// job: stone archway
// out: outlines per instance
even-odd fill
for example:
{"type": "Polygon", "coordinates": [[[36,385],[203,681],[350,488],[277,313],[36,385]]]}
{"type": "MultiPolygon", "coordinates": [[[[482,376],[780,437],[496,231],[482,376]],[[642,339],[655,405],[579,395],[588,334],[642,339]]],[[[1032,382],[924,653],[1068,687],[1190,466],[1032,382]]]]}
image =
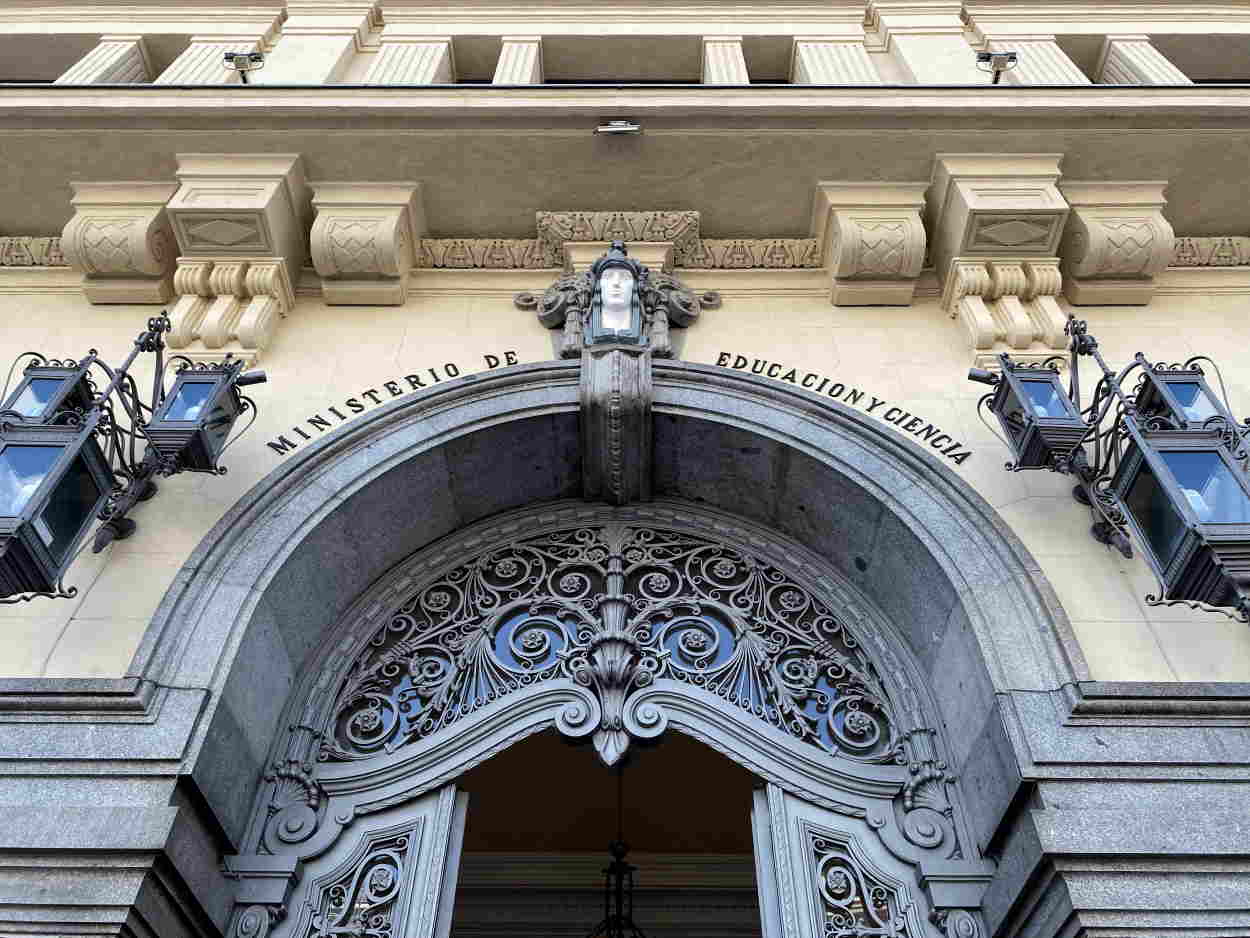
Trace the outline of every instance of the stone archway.
{"type": "MultiPolygon", "coordinates": [[[[210,688],[214,697],[188,752],[187,770],[229,839],[243,846],[250,790],[267,769],[266,754],[279,725],[283,694],[276,694],[347,607],[385,572],[429,543],[486,516],[578,492],[577,364],[548,363],[465,379],[395,403],[345,427],[294,459],[241,502],[196,551],[164,602],[136,664],[155,683],[210,688]]],[[[1064,644],[1065,621],[1034,561],[983,501],[928,454],[870,419],[801,391],[708,367],[657,361],[654,368],[655,490],[663,495],[721,507],[799,542],[875,603],[900,630],[901,642],[925,679],[953,690],[935,696],[936,716],[957,729],[947,758],[968,798],[970,839],[978,849],[988,842],[1019,786],[1016,756],[1008,737],[1012,714],[997,712],[995,692],[1016,689],[1054,690],[1073,679],[1064,644]]]]}

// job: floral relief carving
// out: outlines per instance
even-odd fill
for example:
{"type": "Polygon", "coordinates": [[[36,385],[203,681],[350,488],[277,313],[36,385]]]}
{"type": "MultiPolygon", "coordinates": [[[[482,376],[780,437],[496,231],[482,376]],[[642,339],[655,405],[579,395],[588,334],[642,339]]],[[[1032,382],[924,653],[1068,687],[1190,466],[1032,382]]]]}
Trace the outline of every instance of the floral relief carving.
{"type": "Polygon", "coordinates": [[[897,889],[874,875],[859,862],[845,844],[821,832],[808,830],[822,921],[818,933],[830,938],[908,938],[914,934],[908,925],[909,904],[901,901],[897,889]]]}
{"type": "Polygon", "coordinates": [[[395,932],[398,902],[406,876],[411,876],[418,836],[415,831],[406,831],[377,838],[370,843],[364,858],[321,889],[310,900],[314,910],[303,938],[390,938],[395,932]]]}
{"type": "Polygon", "coordinates": [[[1175,239],[1173,265],[1177,267],[1237,266],[1250,266],[1250,237],[1230,237],[1179,237],[1175,239]]]}
{"type": "Polygon", "coordinates": [[[832,756],[868,763],[898,761],[902,743],[890,700],[866,653],[838,615],[778,568],[747,553],[695,536],[656,527],[610,524],[569,528],[512,542],[474,557],[408,597],[358,654],[337,693],[319,752],[321,761],[357,761],[416,742],[525,687],[547,681],[567,679],[592,691],[602,710],[594,741],[605,762],[615,762],[651,716],[631,713],[630,695],[662,678],[697,687],[832,756]]]}
{"type": "Polygon", "coordinates": [[[64,266],[66,262],[61,250],[61,239],[57,237],[7,236],[0,238],[0,267],[25,267],[64,266]]]}

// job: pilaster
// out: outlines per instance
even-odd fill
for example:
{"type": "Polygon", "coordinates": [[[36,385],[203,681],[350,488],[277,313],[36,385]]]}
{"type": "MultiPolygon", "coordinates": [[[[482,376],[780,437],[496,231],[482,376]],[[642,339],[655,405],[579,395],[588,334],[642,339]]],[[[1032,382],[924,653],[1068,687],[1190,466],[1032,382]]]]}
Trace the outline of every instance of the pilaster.
{"type": "Polygon", "coordinates": [[[76,213],[62,232],[61,248],[69,265],[84,275],[83,291],[92,303],[158,304],[167,302],[173,295],[171,279],[177,249],[164,206],[176,189],[175,184],[135,182],[72,182],[74,195],[71,201],[76,213]]]}
{"type": "Polygon", "coordinates": [[[1071,208],[1061,247],[1066,296],[1073,305],[1145,305],[1154,295],[1154,278],[1168,267],[1173,257],[1174,232],[1162,213],[1166,181],[1147,182],[1063,182],[1058,186],[1071,208]]]}
{"type": "Polygon", "coordinates": [[[1184,85],[1192,84],[1191,80],[1155,48],[1148,35],[1118,34],[1105,37],[1095,71],[1098,82],[1104,84],[1184,85]]]}
{"type": "Polygon", "coordinates": [[[716,36],[702,38],[701,55],[702,61],[701,68],[702,82],[709,84],[723,84],[744,85],[750,82],[744,55],[741,36],[716,36]]]}
{"type": "Polygon", "coordinates": [[[383,32],[380,49],[365,79],[366,84],[437,84],[454,82],[455,70],[451,37],[418,37],[392,32],[388,26],[383,32]]]}
{"type": "Polygon", "coordinates": [[[931,256],[944,283],[943,308],[967,328],[976,366],[992,367],[999,352],[1008,351],[1019,361],[1041,361],[1064,350],[1066,316],[1057,302],[1061,284],[1057,247],[1070,211],[1058,187],[1059,154],[941,154],[936,158],[933,181],[927,195],[927,214],[932,237],[931,256]]]}
{"type": "Polygon", "coordinates": [[[250,359],[258,357],[270,338],[278,318],[293,308],[295,284],[306,253],[306,233],[311,207],[298,154],[178,154],[180,186],[167,208],[183,255],[179,259],[174,284],[180,296],[171,312],[170,346],[194,357],[219,358],[226,350],[250,359]]]}
{"type": "Polygon", "coordinates": [[[311,230],[310,242],[313,265],[322,278],[324,300],[331,305],[401,305],[406,301],[409,272],[414,265],[418,243],[425,233],[424,214],[419,183],[315,183],[312,203],[317,214],[311,230]]]}
{"type": "Polygon", "coordinates": [[[989,37],[987,45],[991,51],[1014,51],[1018,53],[1017,65],[1003,74],[1002,83],[1016,85],[1087,85],[1092,83],[1059,46],[1054,36],[1017,36],[989,37]]]}
{"type": "Polygon", "coordinates": [[[830,299],[834,305],[910,305],[925,256],[926,236],[920,213],[924,205],[925,183],[818,182],[816,189],[811,230],[832,279],[830,299]]]}
{"type": "Polygon", "coordinates": [[[863,39],[858,37],[795,38],[792,49],[791,82],[795,84],[880,84],[881,80],[865,48],[863,39]]]}
{"type": "Polygon", "coordinates": [[[146,46],[141,35],[104,35],[94,49],[72,66],[53,83],[60,84],[146,83],[152,80],[152,70],[146,46]]]}
{"type": "Polygon", "coordinates": [[[299,83],[320,84],[338,81],[350,65],[353,57],[365,44],[372,29],[381,26],[381,15],[376,0],[358,0],[352,3],[341,0],[287,0],[287,19],[282,28],[281,35],[263,68],[248,79],[255,84],[276,84],[299,83]]]}
{"type": "Polygon", "coordinates": [[[962,4],[955,0],[869,0],[864,29],[871,48],[892,52],[908,78],[918,84],[982,84],[988,80],[976,67],[974,50],[965,37],[961,16],[962,4]]]}
{"type": "Polygon", "coordinates": [[[543,83],[542,44],[541,36],[503,36],[500,55],[493,78],[493,84],[539,84],[543,83]]]}

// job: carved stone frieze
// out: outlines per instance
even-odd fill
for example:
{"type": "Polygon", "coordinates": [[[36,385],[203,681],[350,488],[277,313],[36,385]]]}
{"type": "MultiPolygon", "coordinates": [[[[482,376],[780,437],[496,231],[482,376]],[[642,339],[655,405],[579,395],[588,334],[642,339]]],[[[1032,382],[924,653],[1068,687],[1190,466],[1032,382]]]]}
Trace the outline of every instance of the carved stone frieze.
{"type": "Polygon", "coordinates": [[[1232,266],[1250,266],[1250,237],[1230,236],[1226,237],[1178,237],[1174,240],[1172,266],[1182,268],[1232,266]]]}
{"type": "Polygon", "coordinates": [[[1062,182],[1059,187],[1072,209],[1061,245],[1066,297],[1075,305],[1147,304],[1154,294],[1154,278],[1169,266],[1172,260],[1175,240],[1172,228],[1163,215],[1165,182],[1062,182]]]}
{"type": "Polygon", "coordinates": [[[311,230],[310,244],[313,265],[322,278],[322,289],[326,302],[331,305],[402,305],[406,300],[409,273],[416,258],[416,248],[424,234],[425,227],[420,185],[416,183],[318,183],[313,185],[314,194],[312,202],[317,214],[311,230]]]}
{"type": "Polygon", "coordinates": [[[74,195],[71,202],[76,212],[62,232],[60,247],[68,264],[84,275],[83,290],[92,303],[165,303],[173,296],[172,279],[176,248],[164,206],[176,188],[173,184],[136,182],[120,183],[73,182],[74,195]]]}
{"type": "Polygon", "coordinates": [[[0,236],[0,267],[42,267],[65,266],[66,262],[61,249],[61,239],[57,237],[13,236],[0,236]]]}
{"type": "Polygon", "coordinates": [[[552,246],[550,252],[552,256],[561,256],[564,242],[606,241],[641,242],[672,242],[674,246],[674,262],[681,267],[685,257],[695,249],[700,239],[700,213],[693,211],[658,212],[538,212],[536,216],[536,231],[538,240],[552,246]]]}
{"type": "Polygon", "coordinates": [[[867,183],[821,182],[817,184],[811,231],[832,277],[831,302],[836,305],[910,305],[925,256],[926,238],[920,215],[927,185],[922,183],[867,183]]]}

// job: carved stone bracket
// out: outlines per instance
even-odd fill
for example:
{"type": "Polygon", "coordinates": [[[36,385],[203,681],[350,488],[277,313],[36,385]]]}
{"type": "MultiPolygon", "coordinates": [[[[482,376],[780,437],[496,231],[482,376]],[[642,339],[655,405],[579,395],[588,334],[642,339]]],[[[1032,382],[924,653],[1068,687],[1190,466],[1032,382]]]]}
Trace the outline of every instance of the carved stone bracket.
{"type": "Polygon", "coordinates": [[[264,258],[253,260],[219,261],[208,258],[179,257],[173,283],[179,298],[170,310],[171,330],[168,336],[169,347],[194,360],[220,360],[227,351],[251,364],[258,359],[272,336],[278,320],[294,307],[294,291],[282,258],[264,258]]]}
{"type": "Polygon", "coordinates": [[[236,909],[227,935],[231,938],[265,938],[276,924],[285,918],[290,897],[302,874],[302,862],[293,855],[235,855],[224,857],[225,875],[237,881],[236,909]]]}
{"type": "Polygon", "coordinates": [[[927,185],[922,183],[821,182],[817,184],[811,230],[832,277],[831,302],[835,305],[910,305],[925,256],[926,238],[920,215],[927,185]]]}
{"type": "Polygon", "coordinates": [[[645,346],[591,345],[582,350],[580,429],[584,499],[618,505],[650,500],[651,494],[652,446],[652,384],[651,349],[645,346]]]}
{"type": "Polygon", "coordinates": [[[1066,297],[1074,305],[1142,305],[1149,302],[1154,292],[1154,278],[1171,264],[1174,245],[1174,231],[1163,215],[1165,181],[1151,182],[1062,182],[1059,187],[1072,209],[1061,245],[1066,297]]]}
{"type": "Polygon", "coordinates": [[[306,254],[306,230],[312,213],[299,155],[215,154],[180,154],[178,174],[181,185],[167,207],[181,251],[174,284],[179,297],[171,313],[170,346],[191,357],[220,359],[226,350],[254,361],[268,342],[279,318],[293,307],[295,285],[306,254]]]}
{"type": "Polygon", "coordinates": [[[318,215],[311,228],[311,252],[314,267],[321,276],[324,299],[330,305],[402,305],[406,300],[409,273],[415,262],[418,245],[426,230],[419,183],[315,183],[312,203],[318,215]]]}
{"type": "Polygon", "coordinates": [[[970,336],[975,365],[996,368],[996,354],[1006,351],[1019,361],[1038,362],[1064,351],[1066,316],[1056,301],[1062,287],[1057,250],[1070,210],[1058,188],[1058,154],[955,154],[938,156],[926,208],[932,237],[931,256],[944,283],[943,308],[963,322],[970,336]]]}
{"type": "Polygon", "coordinates": [[[62,232],[61,249],[70,266],[84,275],[83,292],[92,303],[162,304],[173,296],[172,279],[176,247],[164,206],[176,188],[173,184],[133,182],[73,182],[74,195],[71,202],[76,212],[62,232]]]}
{"type": "Polygon", "coordinates": [[[988,260],[954,258],[947,272],[942,304],[951,316],[962,321],[970,338],[976,367],[993,369],[998,367],[997,354],[1007,352],[1019,362],[1036,363],[1064,353],[1066,346],[1065,326],[1067,317],[1056,301],[1062,283],[1057,258],[988,260]]]}

